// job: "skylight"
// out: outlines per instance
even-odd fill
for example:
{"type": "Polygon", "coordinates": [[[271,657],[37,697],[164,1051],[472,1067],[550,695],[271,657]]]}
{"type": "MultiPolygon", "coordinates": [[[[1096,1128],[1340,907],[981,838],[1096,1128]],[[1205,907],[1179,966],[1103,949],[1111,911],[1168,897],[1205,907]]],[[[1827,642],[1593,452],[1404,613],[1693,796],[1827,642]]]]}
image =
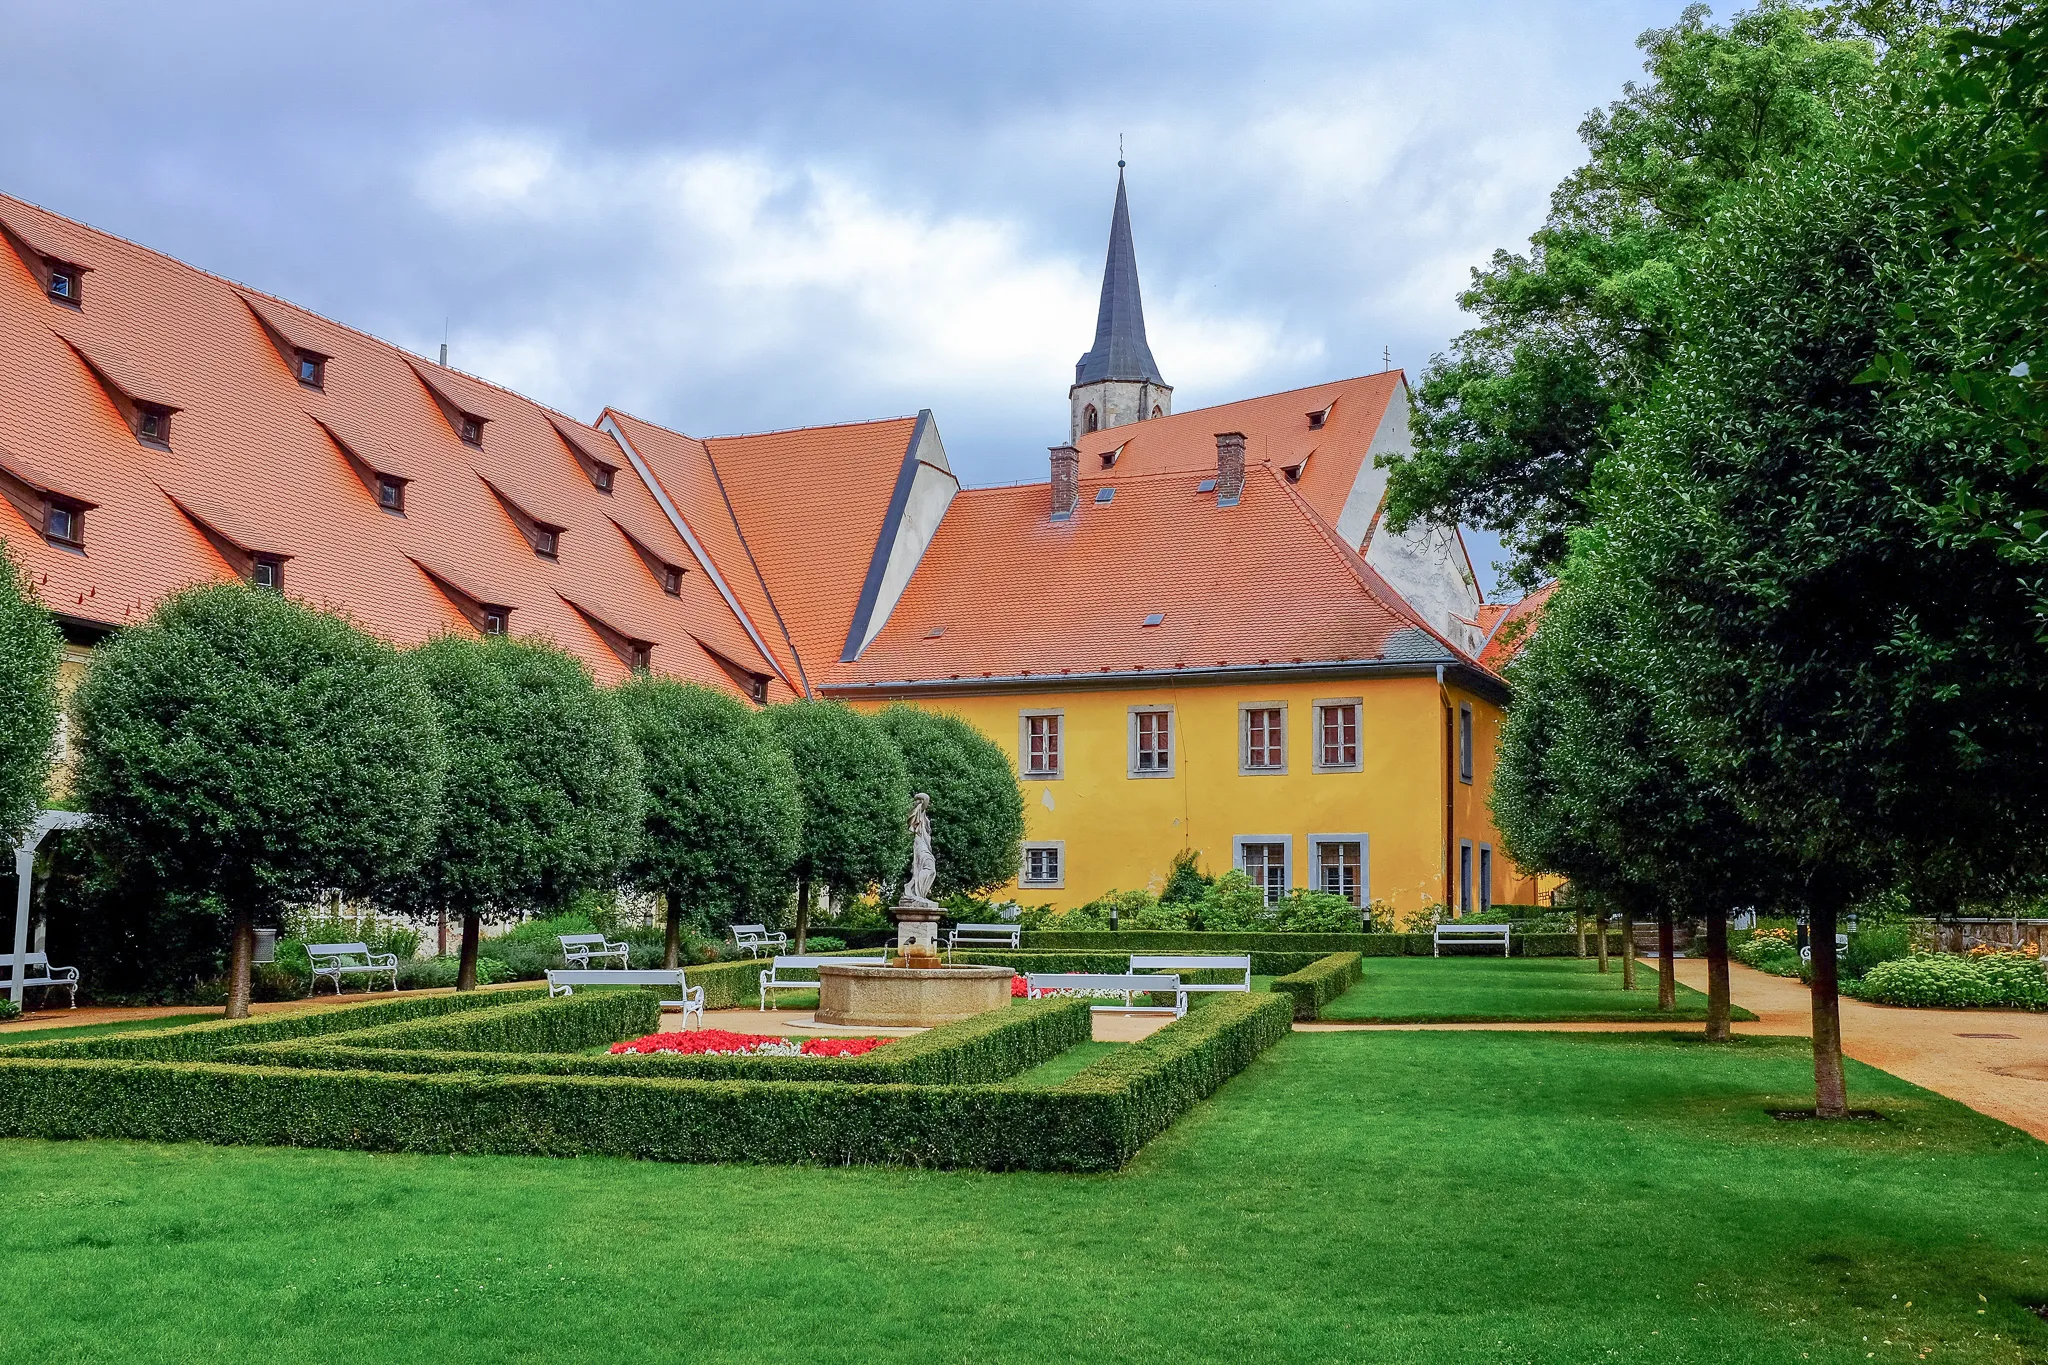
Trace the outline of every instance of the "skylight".
{"type": "Polygon", "coordinates": [[[1103,487],[1096,492],[1094,500],[1097,504],[1106,504],[1112,501],[1115,491],[1113,487],[1103,487]]]}
{"type": "Polygon", "coordinates": [[[1216,485],[1216,480],[1213,478],[1202,480],[1198,485],[1197,493],[1205,493],[1214,492],[1216,485]]]}
{"type": "Polygon", "coordinates": [[[1163,613],[1153,613],[1146,616],[1141,623],[1143,627],[1157,627],[1163,624],[1163,613]]]}

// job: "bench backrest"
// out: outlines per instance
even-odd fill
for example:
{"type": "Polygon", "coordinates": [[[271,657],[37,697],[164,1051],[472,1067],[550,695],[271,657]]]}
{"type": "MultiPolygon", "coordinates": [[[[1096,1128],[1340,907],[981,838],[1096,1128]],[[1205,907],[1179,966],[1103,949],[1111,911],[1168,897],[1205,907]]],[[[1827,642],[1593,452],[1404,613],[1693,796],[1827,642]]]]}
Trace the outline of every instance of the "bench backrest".
{"type": "Polygon", "coordinates": [[[644,969],[550,969],[547,974],[550,984],[583,985],[685,985],[685,968],[649,968],[644,969]]]}
{"type": "Polygon", "coordinates": [[[730,926],[735,937],[748,936],[752,937],[765,936],[769,932],[765,925],[756,923],[752,924],[743,924],[735,923],[730,926]]]}
{"type": "Polygon", "coordinates": [[[1251,966],[1250,955],[1131,955],[1129,964],[1133,972],[1143,969],[1188,969],[1249,971],[1251,966]]]}
{"type": "Polygon", "coordinates": [[[1435,927],[1438,935],[1471,933],[1506,937],[1512,929],[1512,923],[1500,924],[1441,924],[1435,927]]]}
{"type": "Polygon", "coordinates": [[[1032,989],[1103,989],[1121,991],[1177,991],[1181,984],[1177,976],[1149,974],[1032,973],[1027,975],[1028,987],[1032,989]]]}
{"type": "Polygon", "coordinates": [[[882,957],[859,957],[828,955],[777,955],[772,960],[771,970],[778,973],[786,968],[796,969],[813,968],[827,964],[850,965],[886,965],[886,959],[882,957]]]}
{"type": "Polygon", "coordinates": [[[1008,923],[960,923],[955,926],[955,933],[986,934],[991,936],[1014,937],[1021,933],[1021,925],[1008,923]]]}
{"type": "Polygon", "coordinates": [[[368,956],[370,951],[366,943],[359,942],[342,944],[310,944],[305,948],[310,957],[321,957],[368,956]]]}
{"type": "Polygon", "coordinates": [[[17,957],[12,954],[0,954],[0,967],[19,965],[25,967],[48,966],[47,954],[42,952],[26,952],[17,957]]]}
{"type": "Polygon", "coordinates": [[[558,935],[558,941],[565,947],[570,947],[582,945],[604,945],[607,941],[604,935],[600,933],[582,934],[558,935]]]}

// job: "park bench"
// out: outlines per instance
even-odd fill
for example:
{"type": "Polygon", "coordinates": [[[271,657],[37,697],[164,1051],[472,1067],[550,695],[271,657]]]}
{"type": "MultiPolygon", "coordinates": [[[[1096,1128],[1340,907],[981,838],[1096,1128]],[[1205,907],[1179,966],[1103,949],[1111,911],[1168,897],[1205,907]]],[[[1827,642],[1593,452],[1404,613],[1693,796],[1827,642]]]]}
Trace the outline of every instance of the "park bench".
{"type": "Polygon", "coordinates": [[[76,1009],[75,993],[80,971],[74,967],[50,967],[46,953],[34,952],[19,955],[0,954],[0,969],[7,971],[7,978],[0,982],[0,987],[10,988],[18,984],[25,991],[31,988],[64,988],[69,994],[71,1008],[76,1009]]]}
{"type": "Polygon", "coordinates": [[[1043,992],[1111,992],[1122,993],[1123,1005],[1098,1005],[1091,1007],[1094,1011],[1171,1013],[1178,1017],[1186,1014],[1188,989],[1177,976],[1155,974],[1031,973],[1026,976],[1028,998],[1039,998],[1043,992]],[[1153,993],[1173,993],[1176,1002],[1171,1006],[1136,1006],[1131,1002],[1134,994],[1153,993]]]}
{"type": "Polygon", "coordinates": [[[341,993],[343,975],[391,975],[391,990],[397,991],[398,958],[392,953],[374,954],[364,942],[334,944],[309,944],[306,949],[312,969],[312,978],[308,995],[317,992],[318,981],[323,978],[333,981],[337,995],[341,993]]]}
{"type": "Polygon", "coordinates": [[[1439,924],[1435,927],[1432,956],[1440,956],[1440,948],[1445,945],[1476,944],[1486,947],[1496,943],[1501,947],[1503,957],[1509,956],[1512,925],[1508,923],[1486,924],[1450,922],[1439,924]]]}
{"type": "Polygon", "coordinates": [[[616,958],[619,968],[629,967],[629,945],[624,942],[609,942],[602,933],[561,935],[557,936],[568,968],[586,968],[591,966],[593,957],[600,960],[616,958]]]}
{"type": "Polygon", "coordinates": [[[946,934],[946,948],[949,958],[961,945],[973,948],[1017,950],[1021,941],[1021,925],[1013,923],[959,923],[946,934]]]}
{"type": "Polygon", "coordinates": [[[704,1022],[705,992],[702,986],[693,987],[687,984],[684,968],[623,969],[619,968],[550,969],[547,974],[550,998],[571,996],[575,986],[637,986],[674,988],[681,998],[660,1000],[663,1010],[682,1010],[686,1028],[690,1014],[697,1014],[700,1028],[704,1022]]]}
{"type": "MultiPolygon", "coordinates": [[[[1836,933],[1835,938],[1838,957],[1848,947],[1849,937],[1848,933],[1836,933]]],[[[1801,961],[1811,963],[1812,951],[1810,944],[1800,948],[1799,953],[1801,961]]]]}
{"type": "Polygon", "coordinates": [[[763,924],[742,924],[736,923],[731,926],[736,949],[749,951],[750,955],[758,957],[763,948],[779,949],[787,946],[788,939],[785,933],[769,931],[763,924]]]}
{"type": "Polygon", "coordinates": [[[775,955],[770,968],[760,973],[761,1010],[766,1011],[770,991],[787,989],[818,990],[820,985],[817,977],[802,978],[793,976],[785,977],[782,973],[801,971],[815,972],[820,965],[828,964],[881,966],[888,964],[885,957],[862,957],[831,955],[775,955]]]}
{"type": "Polygon", "coordinates": [[[1181,989],[1192,992],[1249,992],[1251,988],[1251,959],[1249,955],[1131,955],[1128,967],[1133,974],[1143,971],[1228,971],[1242,974],[1241,980],[1222,982],[1183,982],[1181,989]]]}

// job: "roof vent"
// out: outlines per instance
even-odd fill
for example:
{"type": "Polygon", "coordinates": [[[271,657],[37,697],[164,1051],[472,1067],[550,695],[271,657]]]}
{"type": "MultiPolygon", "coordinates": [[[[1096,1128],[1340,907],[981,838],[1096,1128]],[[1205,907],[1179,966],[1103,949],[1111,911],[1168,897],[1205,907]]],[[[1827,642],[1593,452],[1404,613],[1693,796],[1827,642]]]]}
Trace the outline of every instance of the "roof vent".
{"type": "Polygon", "coordinates": [[[1143,627],[1157,627],[1163,624],[1163,613],[1153,613],[1146,616],[1141,623],[1143,627]]]}
{"type": "Polygon", "coordinates": [[[925,638],[930,639],[935,639],[944,636],[948,627],[942,624],[933,626],[926,634],[925,638]]]}
{"type": "Polygon", "coordinates": [[[1113,487],[1105,487],[1097,490],[1093,501],[1098,504],[1106,504],[1111,502],[1115,491],[1113,487]]]}

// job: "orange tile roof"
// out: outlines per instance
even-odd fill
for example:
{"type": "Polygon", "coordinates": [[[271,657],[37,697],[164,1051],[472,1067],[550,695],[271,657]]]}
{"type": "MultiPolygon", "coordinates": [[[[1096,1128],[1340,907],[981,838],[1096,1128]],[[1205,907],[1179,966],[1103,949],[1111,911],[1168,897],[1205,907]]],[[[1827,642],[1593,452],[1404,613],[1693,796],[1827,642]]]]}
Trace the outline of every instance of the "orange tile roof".
{"type": "Polygon", "coordinates": [[[1530,592],[1512,606],[1488,608],[1498,612],[1497,618],[1490,622],[1491,628],[1479,662],[1498,673],[1526,646],[1540,622],[1542,614],[1557,586],[1556,580],[1530,592]]]}
{"type": "Polygon", "coordinates": [[[1111,502],[1098,503],[1087,493],[1070,521],[1051,522],[1048,485],[962,490],[947,514],[888,624],[860,658],[834,680],[835,687],[1025,678],[1075,681],[1106,674],[1258,669],[1308,664],[1467,663],[1468,658],[1428,627],[1363,559],[1345,545],[1278,469],[1263,463],[1250,468],[1240,503],[1227,509],[1197,489],[1203,469],[1103,477],[1094,486],[1114,486],[1111,502]]]}
{"type": "Polygon", "coordinates": [[[1077,443],[1082,455],[1079,473],[1085,485],[1165,472],[1213,471],[1216,463],[1216,433],[1235,431],[1245,434],[1247,463],[1268,462],[1278,469],[1295,471],[1294,486],[1326,522],[1336,524],[1395,390],[1404,380],[1402,371],[1388,371],[1146,420],[1084,435],[1077,443]],[[1310,413],[1328,414],[1320,430],[1310,426],[1310,413]],[[1117,451],[1114,466],[1104,467],[1102,456],[1117,451]]]}
{"type": "Polygon", "coordinates": [[[51,300],[13,248],[0,255],[0,463],[28,482],[89,501],[82,552],[49,543],[11,503],[0,503],[0,530],[53,610],[80,623],[116,626],[141,619],[165,593],[233,573],[221,547],[289,555],[282,581],[290,596],[338,608],[401,646],[471,625],[421,566],[511,609],[513,632],[550,637],[586,661],[601,681],[619,681],[629,670],[569,598],[652,640],[654,670],[731,688],[717,654],[759,673],[772,669],[640,482],[621,477],[609,496],[596,490],[565,442],[564,423],[601,451],[609,438],[510,392],[411,356],[397,348],[130,243],[0,196],[0,220],[18,237],[92,271],[79,309],[51,300]],[[106,385],[175,408],[167,450],[137,441],[106,385]],[[409,479],[402,517],[382,510],[335,443],[337,438],[380,471],[409,479]],[[558,560],[538,557],[485,480],[562,530],[558,560]],[[323,392],[299,384],[272,334],[330,356],[323,392]],[[489,421],[480,449],[462,443],[436,406],[428,384],[489,421]],[[622,523],[686,572],[680,597],[669,597],[620,529],[622,523]]]}

